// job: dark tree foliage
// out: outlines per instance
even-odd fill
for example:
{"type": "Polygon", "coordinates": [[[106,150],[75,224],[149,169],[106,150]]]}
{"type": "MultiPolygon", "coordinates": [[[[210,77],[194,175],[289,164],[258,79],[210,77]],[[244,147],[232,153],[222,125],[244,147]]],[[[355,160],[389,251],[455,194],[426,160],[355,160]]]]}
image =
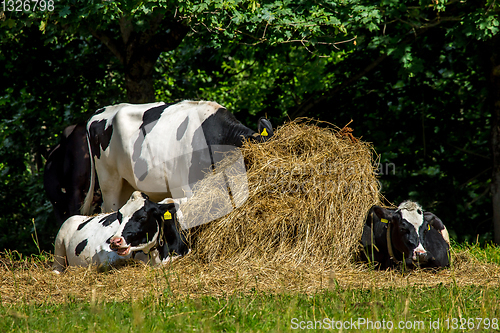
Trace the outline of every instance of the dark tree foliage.
{"type": "Polygon", "coordinates": [[[102,105],[118,102],[123,99],[123,92],[120,88],[120,80],[115,76],[110,76],[110,70],[114,65],[110,63],[108,51],[91,39],[74,38],[57,42],[48,42],[36,26],[30,26],[10,40],[4,39],[1,43],[0,66],[4,69],[0,83],[1,98],[0,153],[0,199],[1,203],[0,216],[0,249],[15,249],[25,252],[35,252],[37,249],[32,238],[35,224],[41,247],[46,250],[50,250],[57,231],[52,214],[52,208],[45,195],[42,184],[44,162],[51,147],[57,144],[62,131],[66,126],[86,120],[92,112],[102,105]]]}

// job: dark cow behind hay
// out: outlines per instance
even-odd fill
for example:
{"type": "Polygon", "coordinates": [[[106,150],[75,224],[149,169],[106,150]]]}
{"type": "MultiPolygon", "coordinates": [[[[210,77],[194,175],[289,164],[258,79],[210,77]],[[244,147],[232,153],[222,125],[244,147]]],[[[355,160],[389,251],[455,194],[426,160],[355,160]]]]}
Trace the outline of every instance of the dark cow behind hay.
{"type": "Polygon", "coordinates": [[[449,266],[450,251],[449,236],[446,228],[441,220],[431,212],[424,212],[422,208],[417,202],[405,201],[396,209],[385,208],[375,205],[370,209],[365,222],[362,237],[362,245],[361,260],[368,262],[372,262],[380,269],[402,265],[408,268],[421,267],[445,267],[449,266]]]}

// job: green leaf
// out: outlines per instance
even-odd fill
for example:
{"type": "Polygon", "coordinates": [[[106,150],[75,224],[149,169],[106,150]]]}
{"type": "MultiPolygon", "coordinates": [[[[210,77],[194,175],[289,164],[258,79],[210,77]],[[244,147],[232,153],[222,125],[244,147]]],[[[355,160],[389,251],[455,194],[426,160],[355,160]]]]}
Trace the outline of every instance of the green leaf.
{"type": "Polygon", "coordinates": [[[16,25],[16,24],[15,20],[11,19],[8,19],[6,22],[6,23],[10,30],[11,29],[16,25]]]}
{"type": "Polygon", "coordinates": [[[71,14],[71,11],[69,6],[66,6],[62,8],[59,12],[59,16],[65,18],[70,14],[71,14]]]}

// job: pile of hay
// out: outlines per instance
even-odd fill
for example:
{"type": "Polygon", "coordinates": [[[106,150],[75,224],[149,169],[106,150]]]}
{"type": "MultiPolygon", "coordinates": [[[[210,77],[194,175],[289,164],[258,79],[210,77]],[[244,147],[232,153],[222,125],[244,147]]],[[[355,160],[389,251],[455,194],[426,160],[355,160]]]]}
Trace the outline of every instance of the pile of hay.
{"type": "Polygon", "coordinates": [[[196,229],[193,239],[194,255],[206,263],[227,260],[237,265],[247,262],[291,262],[297,265],[319,263],[324,267],[344,264],[352,258],[361,235],[363,223],[367,212],[372,205],[379,203],[379,188],[371,144],[340,135],[338,130],[322,127],[310,120],[300,120],[287,123],[276,130],[273,138],[265,143],[246,143],[241,150],[248,168],[246,176],[249,183],[233,180],[242,174],[232,171],[233,166],[242,166],[229,157],[216,167],[217,173],[209,175],[196,186],[193,197],[180,207],[187,221],[198,218],[205,213],[205,220],[214,220],[196,229]],[[227,189],[224,180],[230,184],[231,195],[227,195],[227,189]]]}

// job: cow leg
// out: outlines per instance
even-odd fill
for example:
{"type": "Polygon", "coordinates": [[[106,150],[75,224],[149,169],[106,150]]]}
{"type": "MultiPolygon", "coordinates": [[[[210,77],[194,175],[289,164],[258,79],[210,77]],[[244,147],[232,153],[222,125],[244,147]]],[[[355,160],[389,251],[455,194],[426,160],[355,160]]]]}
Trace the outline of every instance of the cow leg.
{"type": "Polygon", "coordinates": [[[120,188],[115,187],[112,191],[108,189],[109,190],[102,190],[103,202],[102,207],[103,207],[102,211],[103,213],[107,213],[115,211],[118,211],[120,207],[119,203],[120,201],[120,188]]]}
{"type": "Polygon", "coordinates": [[[149,254],[144,253],[143,251],[139,251],[135,253],[134,259],[137,261],[140,261],[146,264],[150,263],[153,265],[154,265],[150,259],[150,255],[152,255],[152,253],[151,252],[156,252],[156,256],[158,256],[157,251],[153,249],[149,254]]]}
{"type": "Polygon", "coordinates": [[[134,191],[135,190],[125,179],[120,179],[112,183],[114,185],[102,185],[101,190],[103,202],[102,207],[103,207],[102,212],[106,212],[118,211],[128,200],[134,191]]]}
{"type": "Polygon", "coordinates": [[[57,237],[55,243],[54,258],[54,262],[52,267],[53,269],[53,273],[59,274],[62,273],[67,265],[66,247],[64,243],[64,241],[61,237],[57,237]]]}
{"type": "MultiPolygon", "coordinates": [[[[167,264],[177,260],[184,256],[184,255],[175,255],[172,254],[162,260],[162,264],[167,264]]],[[[184,254],[186,255],[190,253],[191,251],[191,249],[190,248],[186,254],[184,254]]]]}
{"type": "Polygon", "coordinates": [[[122,185],[119,198],[119,208],[120,208],[128,201],[132,194],[136,189],[133,188],[127,181],[123,179],[122,181],[122,185]]]}
{"type": "Polygon", "coordinates": [[[101,185],[102,190],[101,191],[103,200],[102,207],[102,213],[108,213],[119,210],[118,200],[119,192],[116,192],[120,190],[115,187],[111,189],[106,187],[106,185],[101,185]]]}
{"type": "Polygon", "coordinates": [[[102,212],[107,213],[115,211],[118,211],[121,206],[120,203],[120,194],[122,190],[123,179],[119,176],[117,171],[112,168],[109,170],[105,167],[100,166],[96,162],[96,168],[97,174],[99,178],[99,185],[100,185],[103,203],[102,204],[102,212]]]}

